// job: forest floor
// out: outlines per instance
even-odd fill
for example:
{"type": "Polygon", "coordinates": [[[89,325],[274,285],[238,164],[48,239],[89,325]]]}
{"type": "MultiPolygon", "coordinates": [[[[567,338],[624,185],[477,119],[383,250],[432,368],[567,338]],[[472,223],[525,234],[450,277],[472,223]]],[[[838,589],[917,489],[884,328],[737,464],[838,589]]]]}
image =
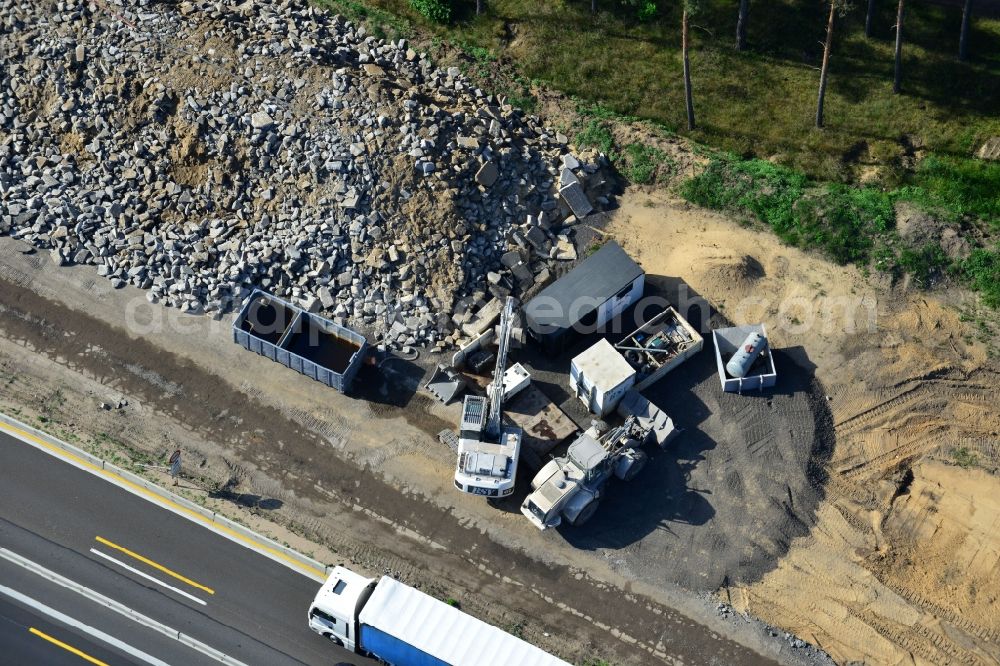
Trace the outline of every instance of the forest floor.
{"type": "Polygon", "coordinates": [[[645,119],[696,142],[743,156],[774,160],[823,181],[848,182],[871,178],[873,164],[879,168],[878,182],[896,187],[912,166],[913,151],[968,159],[984,140],[1000,134],[1000,5],[993,1],[976,3],[969,40],[969,62],[957,61],[961,3],[908,3],[905,21],[902,94],[891,93],[897,3],[875,2],[872,37],[864,37],[866,2],[852,3],[848,14],[836,22],[825,111],[826,128],[818,131],[813,124],[828,4],[781,2],[751,4],[746,51],[734,50],[737,0],[706,3],[692,21],[690,55],[697,129],[687,131],[680,51],[681,3],[597,0],[598,14],[591,15],[588,1],[485,0],[485,15],[476,17],[472,0],[453,0],[452,22],[445,26],[429,25],[403,0],[316,0],[320,5],[363,18],[389,34],[405,36],[456,47],[471,55],[471,71],[498,61],[515,65],[519,79],[501,83],[510,96],[531,112],[534,82],[559,91],[583,105],[599,104],[620,115],[645,119]],[[648,4],[656,8],[651,17],[639,19],[638,10],[648,4]]]}

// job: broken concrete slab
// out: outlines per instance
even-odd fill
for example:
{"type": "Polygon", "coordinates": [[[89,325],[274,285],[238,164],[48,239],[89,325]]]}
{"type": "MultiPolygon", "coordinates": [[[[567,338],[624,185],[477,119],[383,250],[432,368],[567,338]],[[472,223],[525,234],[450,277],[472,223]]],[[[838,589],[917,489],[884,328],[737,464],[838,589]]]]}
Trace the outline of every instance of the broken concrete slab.
{"type": "Polygon", "coordinates": [[[536,226],[531,226],[525,234],[525,238],[538,253],[543,254],[547,254],[549,246],[549,242],[547,236],[541,229],[536,226]]]}
{"type": "Polygon", "coordinates": [[[560,238],[553,249],[553,258],[562,261],[571,261],[577,259],[577,252],[574,244],[566,238],[560,238]]]}
{"type": "Polygon", "coordinates": [[[528,265],[524,263],[520,263],[510,268],[512,274],[519,283],[534,283],[534,277],[528,265]]]}
{"type": "Polygon", "coordinates": [[[470,337],[477,337],[490,328],[499,317],[503,308],[504,304],[500,299],[492,299],[487,303],[467,322],[462,327],[463,333],[470,337]]]}
{"type": "Polygon", "coordinates": [[[499,171],[494,161],[493,160],[489,160],[482,165],[476,174],[475,179],[481,185],[488,188],[494,185],[499,176],[499,171]]]}
{"type": "Polygon", "coordinates": [[[1000,160],[1000,136],[994,136],[985,141],[976,154],[978,158],[986,160],[1000,160]]]}
{"type": "Polygon", "coordinates": [[[513,250],[515,251],[510,251],[502,255],[500,259],[501,264],[508,268],[511,268],[516,265],[523,262],[523,258],[520,252],[513,250]]]}
{"type": "Polygon", "coordinates": [[[251,115],[251,125],[254,129],[263,130],[271,128],[274,124],[274,121],[268,113],[263,111],[257,111],[251,115]]]}
{"type": "Polygon", "coordinates": [[[324,286],[317,289],[317,295],[324,309],[331,309],[336,306],[336,302],[331,291],[328,287],[324,286]]]}
{"type": "Polygon", "coordinates": [[[564,167],[560,173],[560,187],[564,187],[571,184],[575,183],[579,184],[580,182],[576,175],[568,168],[564,167]]]}
{"type": "Polygon", "coordinates": [[[579,219],[586,217],[594,208],[586,196],[580,183],[577,182],[561,187],[559,191],[561,196],[575,216],[579,219]]]}

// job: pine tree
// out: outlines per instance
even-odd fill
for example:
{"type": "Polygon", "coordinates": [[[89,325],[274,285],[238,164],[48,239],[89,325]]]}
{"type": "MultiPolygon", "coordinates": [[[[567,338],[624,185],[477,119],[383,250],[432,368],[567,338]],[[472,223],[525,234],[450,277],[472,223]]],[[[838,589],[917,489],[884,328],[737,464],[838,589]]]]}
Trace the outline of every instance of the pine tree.
{"type": "Polygon", "coordinates": [[[905,10],[905,0],[899,0],[898,3],[896,29],[895,54],[894,70],[893,93],[899,94],[901,86],[901,63],[902,53],[903,25],[905,10]]]}
{"type": "Polygon", "coordinates": [[[748,18],[749,6],[749,0],[740,0],[739,4],[737,25],[736,28],[736,50],[743,51],[746,47],[746,30],[748,18]]]}
{"type": "Polygon", "coordinates": [[[864,33],[866,38],[871,38],[871,30],[873,17],[875,10],[875,0],[868,0],[864,33]]]}
{"type": "Polygon", "coordinates": [[[966,61],[968,56],[967,49],[967,40],[972,11],[972,0],[965,0],[961,23],[959,46],[959,61],[966,61]]]}
{"type": "Polygon", "coordinates": [[[828,79],[829,60],[832,47],[835,17],[837,13],[844,14],[848,7],[847,0],[830,0],[830,8],[827,26],[827,30],[822,62],[815,122],[816,128],[822,128],[824,124],[824,102],[828,79]]]}
{"type": "Polygon", "coordinates": [[[693,102],[692,87],[690,73],[689,50],[689,18],[697,13],[700,8],[699,0],[683,0],[682,25],[682,52],[687,122],[688,130],[694,130],[696,126],[693,102]]]}

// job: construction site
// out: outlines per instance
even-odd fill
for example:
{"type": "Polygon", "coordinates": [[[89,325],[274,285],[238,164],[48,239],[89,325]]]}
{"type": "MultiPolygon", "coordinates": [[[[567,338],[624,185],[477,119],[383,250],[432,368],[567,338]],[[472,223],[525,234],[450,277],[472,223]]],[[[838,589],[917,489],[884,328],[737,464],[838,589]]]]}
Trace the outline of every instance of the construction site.
{"type": "MultiPolygon", "coordinates": [[[[623,186],[604,154],[575,147],[558,129],[475,87],[457,67],[441,68],[414,45],[378,39],[352,23],[296,1],[248,4],[143,2],[114,13],[88,3],[62,2],[50,24],[35,19],[49,8],[14,2],[0,9],[1,43],[10,63],[0,77],[0,410],[126,466],[161,461],[183,444],[188,497],[318,559],[388,574],[576,664],[1000,663],[1000,615],[998,611],[1000,423],[994,403],[1000,366],[963,314],[975,298],[959,290],[930,296],[839,266],[661,192],[623,186]]],[[[663,148],[694,169],[699,157],[679,140],[663,148]]]]}

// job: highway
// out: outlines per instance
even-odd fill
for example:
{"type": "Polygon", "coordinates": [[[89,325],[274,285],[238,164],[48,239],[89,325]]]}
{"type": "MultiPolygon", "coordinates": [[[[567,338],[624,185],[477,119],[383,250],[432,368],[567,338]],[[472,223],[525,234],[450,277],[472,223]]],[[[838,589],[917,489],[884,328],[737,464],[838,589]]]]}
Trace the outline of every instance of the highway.
{"type": "Polygon", "coordinates": [[[375,663],[348,652],[308,630],[306,619],[307,607],[320,583],[230,539],[0,431],[0,640],[2,664],[70,664],[235,665],[329,664],[344,662],[360,666],[375,663]]]}

